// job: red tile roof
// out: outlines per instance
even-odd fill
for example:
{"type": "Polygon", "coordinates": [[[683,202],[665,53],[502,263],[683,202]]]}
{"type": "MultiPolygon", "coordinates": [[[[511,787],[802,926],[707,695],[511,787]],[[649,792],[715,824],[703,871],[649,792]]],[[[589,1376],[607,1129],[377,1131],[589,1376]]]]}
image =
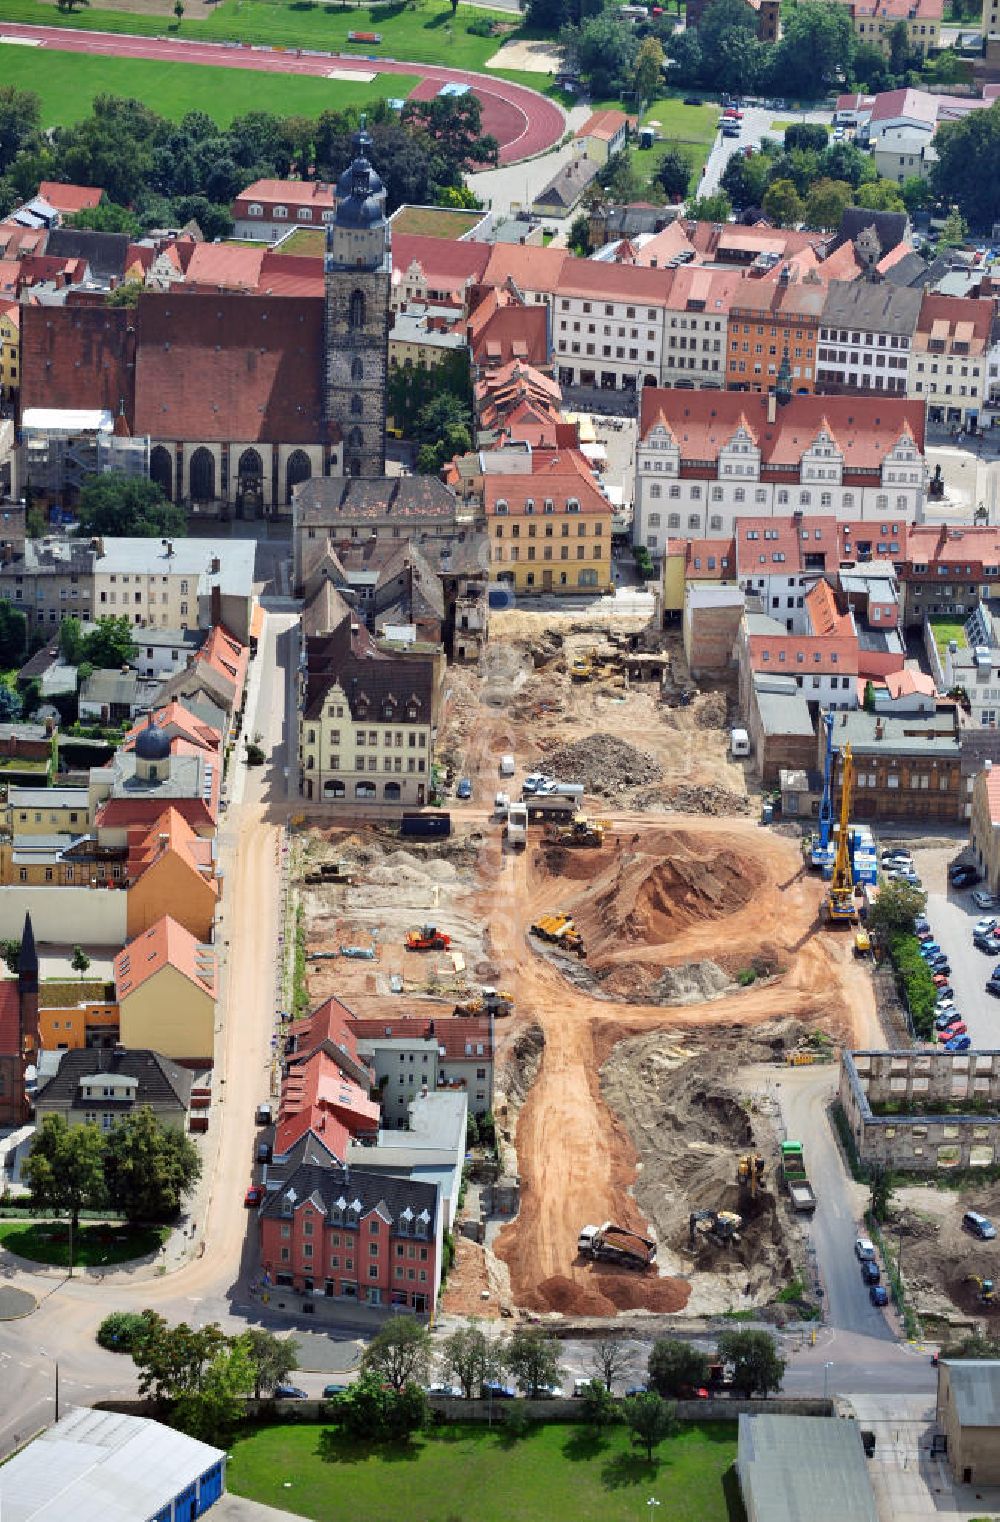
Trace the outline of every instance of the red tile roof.
{"type": "Polygon", "coordinates": [[[369,1090],[348,1076],[329,1053],[321,1049],[305,1060],[290,1066],[282,1084],[281,1099],[276,1128],[274,1151],[283,1155],[308,1131],[313,1131],[340,1160],[344,1159],[349,1139],[356,1136],[374,1139],[378,1132],[381,1106],[370,1098],[369,1090]]]}
{"type": "Polygon", "coordinates": [[[990,821],[994,825],[1000,825],[1000,769],[995,764],[986,775],[985,784],[990,821]]]}
{"type": "Polygon", "coordinates": [[[63,215],[70,215],[86,209],[93,209],[99,206],[105,192],[99,187],[85,186],[49,181],[41,181],[38,188],[38,195],[63,215]]]}
{"type": "Polygon", "coordinates": [[[169,916],[165,916],[127,945],[114,961],[114,976],[118,1003],[133,994],[150,979],[169,966],[178,971],[200,992],[214,998],[216,994],[216,976],[214,956],[210,948],[203,947],[187,929],[169,916]]]}
{"type": "Polygon", "coordinates": [[[480,245],[487,249],[488,256],[483,283],[502,286],[510,279],[519,290],[532,292],[563,293],[564,267],[592,263],[586,260],[578,260],[559,249],[510,244],[480,245]]]}
{"type": "Polygon", "coordinates": [[[593,138],[599,141],[610,142],[629,122],[635,120],[617,109],[606,109],[594,112],[581,126],[574,135],[579,139],[586,138],[593,138]]]}
{"type": "Polygon", "coordinates": [[[796,636],[777,633],[773,635],[749,635],[747,641],[751,668],[755,671],[775,672],[782,675],[815,674],[857,676],[859,655],[857,638],[830,636],[796,636]]]}
{"type": "Polygon", "coordinates": [[[1000,565],[1000,528],[989,526],[956,528],[945,525],[911,525],[907,531],[906,556],[910,570],[916,564],[941,564],[959,566],[1000,565]]]}
{"type": "Polygon", "coordinates": [[[761,451],[761,468],[796,465],[824,427],[844,456],[844,470],[876,470],[903,434],[908,434],[922,452],[924,440],[924,403],[880,396],[849,397],[795,396],[784,406],[777,406],[774,422],[768,422],[769,396],[733,392],[665,390],[650,387],[642,390],[640,436],[643,440],[657,422],[663,422],[680,446],[682,461],[712,462],[744,423],[761,451]]]}
{"type": "Polygon", "coordinates": [[[804,599],[811,633],[818,637],[823,636],[848,639],[854,637],[856,631],[851,613],[840,609],[833,587],[824,579],[817,582],[806,594],[804,599]]]}
{"type": "Polygon", "coordinates": [[[141,824],[128,832],[128,855],[127,872],[129,883],[135,882],[148,869],[160,861],[165,853],[171,852],[218,896],[219,885],[214,868],[213,846],[210,839],[196,835],[184,817],[176,808],[169,807],[157,818],[151,828],[141,824]]]}
{"type": "MultiPolygon", "coordinates": [[[[166,731],[170,739],[183,737],[194,746],[216,752],[221,744],[221,733],[206,721],[195,716],[180,702],[175,700],[168,703],[163,707],[152,710],[152,716],[160,727],[166,731]]],[[[144,715],[126,734],[122,742],[122,749],[133,750],[138,734],[149,724],[149,715],[144,715]]]]}
{"type": "Polygon", "coordinates": [[[903,696],[919,694],[933,697],[936,692],[934,679],[928,674],[907,668],[886,674],[884,680],[885,686],[891,699],[896,699],[903,696]]]}
{"type": "Polygon", "coordinates": [[[7,1057],[21,1054],[20,1007],[18,982],[16,978],[5,978],[0,981],[0,1057],[7,1057]]]}
{"type": "MultiPolygon", "coordinates": [[[[21,365],[21,408],[39,407],[70,409],[103,408],[117,415],[121,401],[133,432],[134,359],[130,332],[136,313],[126,308],[70,306],[58,307],[27,305],[22,314],[21,365]]],[[[170,389],[176,391],[176,375],[170,389]]]]}
{"type": "Polygon", "coordinates": [[[483,242],[466,240],[459,241],[412,234],[394,233],[392,239],[392,255],[394,282],[414,264],[419,265],[429,285],[436,289],[451,290],[461,288],[468,284],[481,282],[491,255],[492,245],[483,242]]]}
{"type": "MultiPolygon", "coordinates": [[[[95,819],[96,828],[116,829],[142,825],[151,826],[162,811],[164,802],[162,798],[108,798],[99,806],[95,819]]],[[[213,775],[212,797],[207,801],[201,798],[172,798],[170,804],[180,812],[197,833],[214,833],[218,811],[219,768],[217,766],[213,775]]]]}
{"type": "Polygon", "coordinates": [[[871,520],[843,520],[838,523],[838,533],[840,544],[840,560],[853,561],[859,553],[858,545],[871,546],[871,554],[879,558],[890,558],[897,562],[905,558],[909,533],[913,532],[901,518],[882,523],[871,520]],[[890,545],[897,545],[898,549],[890,549],[890,545]]]}
{"type": "Polygon", "coordinates": [[[234,711],[239,708],[245,683],[249,659],[249,649],[229,634],[223,626],[217,624],[211,630],[205,642],[195,656],[192,664],[196,667],[201,663],[205,663],[233,688],[232,707],[234,711]]]}
{"type": "Polygon", "coordinates": [[[667,555],[682,555],[685,560],[685,580],[733,580],[737,573],[736,540],[732,538],[678,539],[668,539],[667,555]]]}
{"type": "Polygon", "coordinates": [[[323,304],[320,299],[229,295],[150,293],[140,296],[137,315],[139,337],[134,432],[167,439],[314,442],[336,435],[323,417],[325,361],[323,304]]]}
{"type": "Polygon", "coordinates": [[[257,291],[262,295],[323,297],[324,291],[323,258],[303,255],[285,254],[267,248],[262,261],[257,291]]]}
{"type": "MultiPolygon", "coordinates": [[[[268,207],[280,204],[290,208],[306,207],[329,211],[335,206],[334,188],[331,184],[315,181],[268,179],[264,178],[256,181],[247,187],[236,197],[232,208],[234,217],[246,217],[249,203],[256,202],[268,207]]],[[[296,220],[292,216],[290,226],[296,220]]]]}
{"type": "Polygon", "coordinates": [[[738,517],[735,526],[736,553],[739,576],[746,577],[773,571],[781,575],[801,575],[804,569],[804,555],[825,554],[824,570],[835,571],[839,560],[837,521],[833,516],[824,515],[797,520],[792,517],[738,517]]]}
{"type": "Polygon", "coordinates": [[[0,259],[16,259],[22,254],[43,252],[48,234],[47,229],[27,228],[12,222],[0,222],[0,259]]]}
{"type": "Polygon", "coordinates": [[[549,325],[547,309],[542,305],[527,305],[516,301],[504,291],[494,291],[487,296],[470,316],[468,323],[468,337],[473,359],[480,366],[506,365],[514,359],[533,366],[543,366],[549,363],[549,325]]]}
{"type": "Polygon", "coordinates": [[[396,1017],[354,1017],[352,1024],[354,1035],[361,1040],[394,1039],[407,1040],[434,1039],[445,1059],[456,1060],[477,1055],[488,1058],[492,1056],[489,1019],[476,1016],[440,1017],[411,1016],[396,1017]],[[478,1045],[483,1047],[482,1053],[477,1052],[478,1045]]]}
{"type": "Polygon", "coordinates": [[[186,284],[204,289],[221,289],[250,292],[256,291],[260,285],[264,248],[241,245],[202,243],[195,246],[185,276],[186,284]]]}

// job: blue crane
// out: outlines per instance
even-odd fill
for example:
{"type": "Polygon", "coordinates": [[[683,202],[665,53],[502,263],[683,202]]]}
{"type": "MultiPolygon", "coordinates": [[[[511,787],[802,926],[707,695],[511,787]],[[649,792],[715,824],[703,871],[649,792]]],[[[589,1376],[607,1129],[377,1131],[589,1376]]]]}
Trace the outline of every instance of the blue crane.
{"type": "Polygon", "coordinates": [[[814,867],[826,870],[832,868],[835,854],[832,842],[833,813],[832,800],[832,769],[834,714],[828,711],[821,717],[826,733],[826,744],[824,770],[824,783],[819,812],[819,834],[814,837],[811,854],[811,862],[814,867]]]}

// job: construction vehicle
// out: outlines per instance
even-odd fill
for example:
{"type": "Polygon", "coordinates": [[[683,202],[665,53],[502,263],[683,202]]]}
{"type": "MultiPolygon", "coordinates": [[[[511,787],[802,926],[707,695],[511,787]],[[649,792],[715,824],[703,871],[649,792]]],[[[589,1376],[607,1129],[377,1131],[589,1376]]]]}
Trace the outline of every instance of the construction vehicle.
{"type": "Polygon", "coordinates": [[[823,715],[823,722],[826,733],[826,743],[824,767],[824,782],[818,817],[819,830],[813,841],[811,856],[812,866],[825,871],[832,870],[835,852],[832,840],[832,765],[834,716],[831,711],[823,715]]]}
{"type": "Polygon", "coordinates": [[[871,951],[871,939],[869,933],[866,928],[862,926],[856,931],[854,939],[854,955],[857,957],[864,957],[869,955],[871,951]]]}
{"type": "Polygon", "coordinates": [[[851,748],[849,742],[841,749],[841,798],[839,830],[829,890],[826,901],[826,911],[829,921],[834,924],[857,923],[858,915],[854,893],[854,885],[849,842],[849,822],[853,788],[853,766],[851,748]]]}
{"type": "Polygon", "coordinates": [[[470,1016],[485,1015],[497,1018],[504,1018],[512,1013],[514,1002],[513,995],[508,992],[484,986],[479,997],[459,1002],[454,1007],[453,1012],[454,1016],[470,1016]]]}
{"type": "Polygon", "coordinates": [[[570,677],[573,682],[582,682],[590,680],[594,674],[594,668],[592,660],[588,657],[577,657],[570,664],[570,677]]]}
{"type": "Polygon", "coordinates": [[[514,850],[523,850],[527,845],[528,809],[525,803],[516,801],[509,804],[507,811],[507,818],[503,830],[503,837],[514,850]]]}
{"type": "Polygon", "coordinates": [[[970,1274],[965,1277],[965,1283],[972,1283],[977,1286],[978,1298],[982,1303],[991,1305],[996,1303],[996,1294],[993,1281],[987,1278],[982,1278],[974,1274],[970,1274]]]}
{"type": "Polygon", "coordinates": [[[643,1271],[654,1265],[656,1260],[656,1242],[628,1229],[606,1221],[602,1226],[586,1225],[581,1229],[578,1239],[578,1252],[580,1256],[601,1262],[614,1263],[633,1269],[643,1271]]]}
{"type": "Polygon", "coordinates": [[[732,1211],[699,1210],[691,1213],[689,1217],[689,1247],[695,1248],[699,1232],[710,1237],[722,1247],[738,1242],[743,1225],[743,1217],[732,1211]]]}
{"type": "Polygon", "coordinates": [[[571,916],[565,914],[545,915],[531,925],[530,929],[532,934],[547,942],[558,946],[562,949],[573,952],[580,958],[584,958],[586,954],[582,936],[576,928],[571,916]]]}
{"type": "Polygon", "coordinates": [[[407,950],[415,952],[445,950],[450,947],[451,937],[433,925],[424,925],[407,933],[405,944],[407,950]]]}
{"type": "Polygon", "coordinates": [[[765,1160],[761,1156],[747,1153],[738,1159],[737,1179],[741,1196],[755,1201],[762,1190],[765,1173],[765,1160]]]}
{"type": "Polygon", "coordinates": [[[807,1177],[802,1144],[797,1141],[786,1141],[781,1144],[781,1176],[793,1207],[797,1212],[810,1213],[815,1210],[817,1202],[816,1196],[807,1177]]]}
{"type": "Polygon", "coordinates": [[[611,821],[591,819],[584,813],[576,813],[568,825],[549,824],[545,830],[544,837],[547,841],[572,848],[593,848],[600,849],[603,845],[605,832],[611,829],[611,821]]]}

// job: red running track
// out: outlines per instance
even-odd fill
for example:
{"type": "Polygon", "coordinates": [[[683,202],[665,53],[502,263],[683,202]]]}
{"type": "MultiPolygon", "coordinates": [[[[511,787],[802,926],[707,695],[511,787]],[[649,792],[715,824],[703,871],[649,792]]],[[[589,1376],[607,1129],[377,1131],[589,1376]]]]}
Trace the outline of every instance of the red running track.
{"type": "Polygon", "coordinates": [[[482,106],[483,130],[495,136],[500,145],[500,164],[511,164],[544,152],[560,142],[565,131],[565,116],[556,104],[527,87],[488,76],[439,66],[388,59],[331,54],[301,56],[293,50],[279,52],[269,48],[199,42],[162,37],[144,37],[0,22],[0,37],[21,37],[37,40],[40,46],[54,50],[127,58],[138,58],[324,77],[332,67],[367,72],[419,74],[422,82],[411,91],[415,98],[426,99],[437,90],[427,88],[452,81],[471,85],[482,106]]]}

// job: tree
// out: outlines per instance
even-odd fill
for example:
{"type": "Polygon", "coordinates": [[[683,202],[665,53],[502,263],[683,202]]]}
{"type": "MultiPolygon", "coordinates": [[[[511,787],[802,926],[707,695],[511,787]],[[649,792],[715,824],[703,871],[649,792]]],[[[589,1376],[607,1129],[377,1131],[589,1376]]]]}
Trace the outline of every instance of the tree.
{"type": "Polygon", "coordinates": [[[73,946],[71,965],[74,971],[78,972],[82,981],[84,975],[91,965],[91,960],[89,956],[79,944],[73,946]]]}
{"type": "Polygon", "coordinates": [[[653,100],[662,88],[665,59],[664,51],[659,41],[653,35],[645,37],[639,47],[634,66],[634,82],[635,92],[640,102],[653,100]]]}
{"type": "Polygon", "coordinates": [[[134,1335],[144,1330],[145,1324],[142,1314],[134,1312],[116,1311],[105,1316],[97,1329],[96,1340],[100,1346],[110,1351],[123,1354],[131,1352],[134,1335]]]}
{"type": "Polygon", "coordinates": [[[430,1366],[431,1338],[427,1328],[414,1320],[401,1318],[384,1324],[365,1351],[362,1360],[363,1372],[375,1374],[399,1394],[409,1382],[426,1380],[430,1366]]]}
{"type": "Polygon", "coordinates": [[[912,215],[917,212],[929,208],[933,203],[933,194],[929,182],[920,176],[910,176],[905,180],[900,188],[900,193],[907,211],[912,215]]]}
{"type": "Polygon", "coordinates": [[[785,95],[815,97],[843,83],[850,77],[855,48],[854,31],[848,7],[827,4],[822,0],[800,0],[782,19],[782,38],[772,53],[772,79],[785,95]]]}
{"type": "Polygon", "coordinates": [[[581,1406],[581,1413],[584,1423],[598,1431],[619,1421],[619,1412],[618,1403],[608,1387],[601,1379],[595,1378],[587,1386],[583,1394],[581,1406]]]}
{"type": "Polygon", "coordinates": [[[720,187],[729,197],[733,205],[740,209],[760,206],[772,176],[770,160],[766,154],[760,153],[747,158],[740,154],[732,154],[721,176],[720,187]]]}
{"type": "Polygon", "coordinates": [[[192,1328],[186,1322],[170,1327],[162,1316],[147,1308],[143,1313],[143,1327],[132,1334],[132,1357],[139,1374],[139,1392],[161,1406],[201,1389],[209,1367],[228,1341],[217,1324],[211,1323],[201,1328],[192,1328]]]}
{"type": "Polygon", "coordinates": [[[886,938],[899,934],[913,936],[916,919],[924,912],[928,898],[924,891],[902,881],[887,881],[881,885],[877,901],[869,910],[869,925],[886,938]]]}
{"type": "Polygon", "coordinates": [[[87,477],[81,490],[77,516],[83,534],[123,536],[159,537],[184,534],[186,527],[185,515],[180,508],[168,502],[157,484],[149,479],[129,477],[120,472],[110,471],[87,477]]]}
{"type": "Polygon", "coordinates": [[[691,160],[682,150],[675,148],[668,148],[662,157],[656,171],[656,179],[669,201],[680,200],[686,197],[691,178],[692,170],[691,160]]]}
{"type": "Polygon", "coordinates": [[[702,1387],[707,1380],[709,1359],[707,1355],[690,1342],[671,1338],[660,1338],[655,1341],[649,1355],[648,1372],[650,1387],[662,1397],[676,1397],[691,1389],[702,1387]]]}
{"type": "Polygon", "coordinates": [[[891,1172],[883,1166],[876,1166],[873,1170],[870,1185],[870,1201],[869,1206],[872,1217],[876,1222],[883,1224],[888,1220],[894,1191],[894,1182],[891,1172]]]}
{"type": "Polygon", "coordinates": [[[262,1395],[271,1393],[277,1385],[286,1381],[291,1373],[299,1367],[298,1361],[299,1343],[292,1337],[281,1338],[262,1328],[250,1328],[240,1339],[247,1348],[253,1371],[253,1393],[255,1398],[260,1399],[262,1395]]]}
{"type": "Polygon", "coordinates": [[[21,718],[23,705],[20,694],[12,688],[4,683],[0,683],[0,721],[7,722],[15,722],[21,718]]]}
{"type": "Polygon", "coordinates": [[[958,247],[964,243],[968,235],[968,225],[958,209],[953,207],[947,217],[939,235],[938,242],[941,247],[958,247]]]}
{"type": "Polygon", "coordinates": [[[676,1406],[651,1391],[628,1399],[624,1403],[625,1419],[631,1433],[633,1442],[645,1448],[648,1462],[652,1462],[654,1448],[677,1431],[679,1426],[676,1416],[676,1406]]]}
{"type": "Polygon", "coordinates": [[[24,613],[12,606],[8,600],[4,599],[0,601],[0,666],[8,668],[20,665],[24,659],[27,641],[27,623],[24,613]]]}
{"type": "Polygon", "coordinates": [[[72,665],[78,664],[82,654],[83,638],[81,621],[76,616],[70,615],[62,620],[59,631],[58,640],[58,647],[63,660],[72,665]]]}
{"type": "Polygon", "coordinates": [[[607,1391],[611,1392],[614,1382],[630,1375],[633,1365],[633,1358],[626,1343],[610,1334],[597,1339],[590,1348],[589,1366],[596,1378],[603,1383],[607,1391]]]}
{"type": "Polygon", "coordinates": [[[800,150],[823,152],[828,147],[829,137],[826,127],[822,124],[802,122],[792,123],[784,130],[784,146],[786,151],[800,150]]]}
{"type": "Polygon", "coordinates": [[[183,17],[185,8],[183,0],[175,0],[173,10],[178,24],[180,23],[183,17]]]}
{"type": "Polygon", "coordinates": [[[523,1393],[533,1397],[542,1388],[560,1384],[562,1376],[559,1360],[559,1343],[552,1335],[534,1328],[524,1327],[516,1330],[511,1336],[504,1358],[505,1365],[523,1393]]]}
{"type": "Polygon", "coordinates": [[[11,974],[16,976],[18,972],[21,946],[20,939],[0,940],[0,956],[11,974]]]}
{"type": "Polygon", "coordinates": [[[566,28],[561,38],[568,54],[572,58],[592,97],[612,97],[634,88],[633,81],[639,44],[630,26],[622,25],[618,17],[609,10],[585,20],[579,28],[566,28]]]}
{"type": "Polygon", "coordinates": [[[25,1175],[34,1205],[38,1209],[68,1212],[74,1232],[78,1226],[81,1210],[97,1208],[104,1203],[105,1189],[103,1164],[105,1142],[100,1130],[93,1124],[69,1125],[60,1114],[44,1116],[25,1164],[25,1175]]]}
{"type": "Polygon", "coordinates": [[[589,257],[593,250],[590,234],[590,217],[584,212],[576,216],[570,224],[567,241],[571,251],[583,258],[589,257]]]}
{"type": "Polygon", "coordinates": [[[750,1330],[725,1331],[718,1337],[717,1350],[719,1360],[732,1366],[734,1391],[750,1396],[758,1392],[764,1396],[780,1388],[786,1364],[778,1354],[776,1341],[770,1333],[750,1330]]]}
{"type": "Polygon", "coordinates": [[[125,615],[101,617],[97,622],[97,626],[82,639],[79,651],[80,660],[88,663],[93,667],[104,669],[116,669],[132,660],[136,652],[130,625],[125,615]]]}
{"type": "Polygon", "coordinates": [[[905,205],[900,192],[900,187],[892,182],[884,179],[862,183],[856,190],[854,200],[856,205],[875,211],[887,211],[900,212],[905,211],[905,205]]]}
{"type": "Polygon", "coordinates": [[[333,1420],[337,1427],[351,1436],[371,1442],[404,1440],[427,1423],[427,1400],[424,1391],[413,1382],[404,1385],[399,1392],[386,1387],[377,1371],[363,1369],[361,1375],[337,1401],[333,1413],[333,1420]]]}
{"type": "Polygon", "coordinates": [[[732,204],[724,191],[720,190],[711,194],[694,198],[687,203],[687,215],[691,220],[718,223],[725,223],[732,214],[732,204]]]}
{"type": "Polygon", "coordinates": [[[84,209],[64,219],[66,225],[81,229],[117,233],[124,233],[132,237],[138,236],[142,230],[140,219],[130,210],[116,203],[104,200],[98,206],[84,209]]]}
{"type": "Polygon", "coordinates": [[[805,202],[803,214],[804,220],[809,227],[832,231],[839,227],[845,209],[853,203],[853,188],[848,182],[835,180],[823,177],[814,184],[805,202]]]}
{"type": "Polygon", "coordinates": [[[105,1181],[111,1203],[132,1223],[169,1220],[177,1214],[185,1197],[194,1187],[201,1175],[201,1157],[191,1138],[180,1129],[162,1124],[148,1106],[142,1106],[117,1122],[107,1136],[104,1166],[105,1181]]]}
{"type": "Polygon", "coordinates": [[[5,174],[20,152],[37,141],[41,122],[41,98],[32,91],[23,90],[12,84],[1,84],[0,89],[0,174],[5,174]]]}
{"type": "Polygon", "coordinates": [[[959,120],[942,123],[933,140],[939,158],[932,171],[932,185],[937,199],[950,206],[954,203],[969,227],[988,229],[1000,218],[1000,105],[995,104],[987,110],[972,111],[959,120]]]}
{"type": "Polygon", "coordinates": [[[779,226],[792,227],[801,222],[803,215],[803,203],[793,182],[789,179],[780,179],[770,185],[764,196],[763,208],[770,220],[779,226]]]}
{"type": "Polygon", "coordinates": [[[496,1376],[502,1365],[502,1350],[500,1345],[489,1336],[477,1321],[473,1320],[448,1335],[442,1346],[443,1366],[459,1383],[466,1399],[478,1398],[483,1384],[496,1376]]]}
{"type": "Polygon", "coordinates": [[[198,1387],[181,1393],[176,1399],[171,1415],[171,1424],[201,1441],[218,1444],[246,1415],[245,1399],[254,1389],[255,1369],[244,1338],[236,1338],[220,1347],[205,1367],[198,1387]]]}
{"type": "Polygon", "coordinates": [[[628,150],[622,150],[612,156],[600,170],[597,177],[597,183],[606,191],[608,200],[625,204],[635,199],[638,193],[639,181],[628,150]]]}

